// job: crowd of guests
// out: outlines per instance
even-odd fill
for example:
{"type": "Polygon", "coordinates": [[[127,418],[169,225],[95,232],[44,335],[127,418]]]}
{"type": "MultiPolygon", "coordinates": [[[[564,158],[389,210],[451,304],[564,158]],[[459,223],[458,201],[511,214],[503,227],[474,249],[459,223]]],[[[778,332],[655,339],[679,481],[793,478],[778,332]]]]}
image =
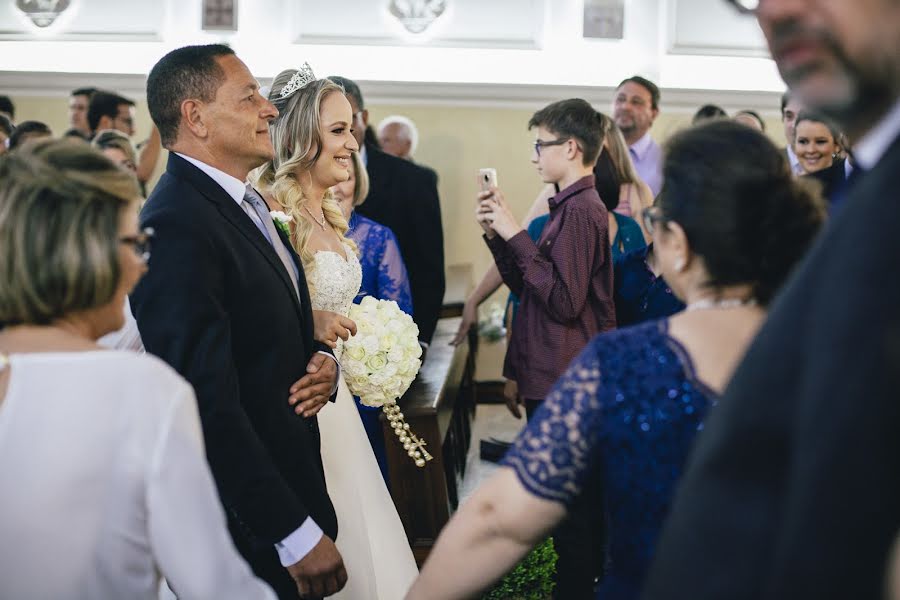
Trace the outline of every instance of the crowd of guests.
{"type": "MultiPolygon", "coordinates": [[[[820,12],[772,1],[744,11],[755,12],[791,92],[781,102],[788,148],[775,148],[758,113],[703,106],[694,124],[659,146],[648,134],[660,105],[660,90],[645,77],[629,77],[616,89],[610,118],[579,98],[555,102],[534,113],[526,126],[536,134],[531,160],[545,186],[522,223],[496,185],[477,194],[475,216],[495,262],[467,301],[457,342],[472,324],[478,305],[504,282],[511,290],[509,350],[504,362],[508,408],[529,421],[502,461],[503,468],[464,504],[443,532],[407,598],[467,598],[487,588],[548,535],[558,551],[555,598],[795,598],[900,597],[900,471],[897,328],[900,282],[888,276],[899,255],[900,204],[891,201],[900,134],[900,11],[888,0],[868,4],[820,12]],[[784,49],[796,31],[822,22],[830,23],[833,38],[815,64],[797,65],[784,49]],[[860,47],[858,36],[875,36],[881,44],[860,47]],[[870,27],[836,28],[835,18],[870,27]]],[[[161,574],[181,598],[323,597],[339,591],[351,576],[333,543],[339,526],[315,456],[296,451],[318,446],[319,427],[284,414],[319,409],[334,392],[335,371],[320,354],[355,326],[313,315],[303,277],[304,249],[280,252],[274,224],[238,177],[236,206],[218,182],[232,183],[190,159],[192,149],[220,143],[205,136],[208,115],[266,125],[237,155],[244,180],[269,145],[269,126],[279,111],[250,84],[257,107],[224,114],[219,104],[182,117],[174,99],[198,80],[182,61],[202,52],[225,72],[222,89],[243,92],[249,72],[227,47],[176,50],[153,69],[150,92],[158,143],[174,151],[162,189],[138,219],[144,158],[132,147],[133,103],[103,91],[75,90],[70,110],[87,134],[56,141],[41,123],[14,123],[14,107],[0,97],[0,127],[10,151],[0,158],[0,475],[0,588],[4,597],[157,597],[161,574]],[[296,298],[240,251],[198,262],[195,251],[212,238],[225,249],[244,238],[212,229],[211,196],[226,220],[238,220],[282,266],[296,298]],[[143,278],[136,296],[141,318],[162,314],[148,334],[151,354],[102,351],[96,341],[126,326],[128,297],[143,278]],[[156,227],[165,228],[164,264],[180,273],[178,296],[149,260],[156,227]],[[264,402],[239,420],[223,414],[250,411],[249,380],[277,401],[285,382],[283,406],[264,402]],[[177,318],[196,313],[194,331],[168,331],[177,318]],[[303,375],[292,355],[312,357],[303,375]],[[217,365],[187,347],[221,357],[217,365]],[[147,280],[171,293],[150,293],[147,280]]],[[[347,176],[329,179],[321,214],[357,248],[363,272],[359,295],[390,299],[414,315],[427,351],[444,293],[442,235],[435,172],[412,161],[417,135],[409,119],[393,118],[371,129],[360,88],[350,79],[331,77],[316,84],[340,95],[341,148],[351,150],[347,176]]],[[[358,408],[386,481],[383,441],[374,413],[358,408]]],[[[325,146],[321,128],[288,142],[275,126],[278,148],[325,146]]],[[[270,189],[286,174],[270,162],[258,179],[270,189]]],[[[315,159],[299,171],[318,181],[317,167],[315,159]]],[[[289,92],[274,99],[288,112],[289,92]]]]}

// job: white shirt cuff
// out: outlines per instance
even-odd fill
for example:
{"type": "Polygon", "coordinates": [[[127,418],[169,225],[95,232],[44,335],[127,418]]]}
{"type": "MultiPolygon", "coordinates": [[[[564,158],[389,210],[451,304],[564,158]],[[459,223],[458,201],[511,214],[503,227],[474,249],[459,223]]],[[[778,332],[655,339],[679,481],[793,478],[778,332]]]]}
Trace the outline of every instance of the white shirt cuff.
{"type": "Polygon", "coordinates": [[[334,395],[338,387],[338,383],[340,379],[341,373],[341,366],[339,362],[336,357],[332,354],[324,351],[319,351],[316,353],[322,354],[330,358],[335,361],[337,369],[337,376],[334,383],[329,395],[334,395]]]}
{"type": "Polygon", "coordinates": [[[305,557],[319,542],[324,534],[322,530],[311,517],[307,518],[300,527],[279,543],[275,544],[276,549],[282,566],[287,567],[297,563],[305,557]]]}

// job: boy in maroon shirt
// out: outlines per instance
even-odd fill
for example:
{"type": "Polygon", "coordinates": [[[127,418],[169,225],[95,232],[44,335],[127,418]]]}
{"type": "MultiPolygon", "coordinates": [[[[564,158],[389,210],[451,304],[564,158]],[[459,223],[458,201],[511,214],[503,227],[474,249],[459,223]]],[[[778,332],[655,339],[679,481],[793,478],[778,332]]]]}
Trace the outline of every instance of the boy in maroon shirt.
{"type": "MultiPolygon", "coordinates": [[[[537,243],[533,242],[512,214],[502,192],[496,188],[479,194],[476,216],[505,284],[520,298],[504,366],[504,377],[518,382],[519,403],[524,403],[529,414],[539,405],[570,362],[596,334],[615,328],[615,313],[612,298],[612,266],[607,213],[595,189],[593,169],[608,130],[608,119],[579,98],[553,103],[531,116],[528,127],[537,130],[532,161],[545,183],[555,184],[560,191],[549,200],[550,217],[537,243]]],[[[594,575],[599,572],[602,553],[598,525],[589,515],[602,513],[600,492],[584,491],[584,508],[573,507],[568,520],[554,533],[558,555],[556,598],[591,598],[594,575]]]]}

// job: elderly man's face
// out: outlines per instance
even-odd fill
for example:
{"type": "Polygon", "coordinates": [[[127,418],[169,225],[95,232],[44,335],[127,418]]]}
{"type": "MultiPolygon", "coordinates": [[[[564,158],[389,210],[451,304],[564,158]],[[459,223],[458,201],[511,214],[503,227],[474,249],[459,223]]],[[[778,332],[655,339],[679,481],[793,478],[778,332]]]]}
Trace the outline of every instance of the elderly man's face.
{"type": "Polygon", "coordinates": [[[900,0],[761,0],[757,13],[759,23],[768,41],[771,52],[786,83],[810,107],[827,113],[841,123],[861,123],[867,113],[876,116],[883,114],[900,94],[900,0]]]}
{"type": "Polygon", "coordinates": [[[384,152],[402,158],[408,158],[411,150],[411,141],[406,127],[399,123],[391,123],[383,127],[379,134],[379,142],[384,152]]]}

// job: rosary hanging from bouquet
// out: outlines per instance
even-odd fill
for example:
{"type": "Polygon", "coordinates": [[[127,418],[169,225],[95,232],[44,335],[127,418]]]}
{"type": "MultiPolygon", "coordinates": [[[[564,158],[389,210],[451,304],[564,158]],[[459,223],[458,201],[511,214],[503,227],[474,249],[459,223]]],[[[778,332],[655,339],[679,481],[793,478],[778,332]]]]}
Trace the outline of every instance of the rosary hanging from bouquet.
{"type": "Polygon", "coordinates": [[[394,301],[378,300],[367,295],[359,305],[353,305],[348,316],[357,323],[357,334],[344,343],[340,362],[345,379],[351,392],[360,398],[361,403],[367,406],[381,406],[400,444],[418,467],[424,467],[433,457],[425,450],[426,442],[414,434],[397,404],[397,400],[404,394],[417,375],[422,364],[420,359],[422,351],[418,341],[418,328],[410,316],[402,311],[394,301]]]}

